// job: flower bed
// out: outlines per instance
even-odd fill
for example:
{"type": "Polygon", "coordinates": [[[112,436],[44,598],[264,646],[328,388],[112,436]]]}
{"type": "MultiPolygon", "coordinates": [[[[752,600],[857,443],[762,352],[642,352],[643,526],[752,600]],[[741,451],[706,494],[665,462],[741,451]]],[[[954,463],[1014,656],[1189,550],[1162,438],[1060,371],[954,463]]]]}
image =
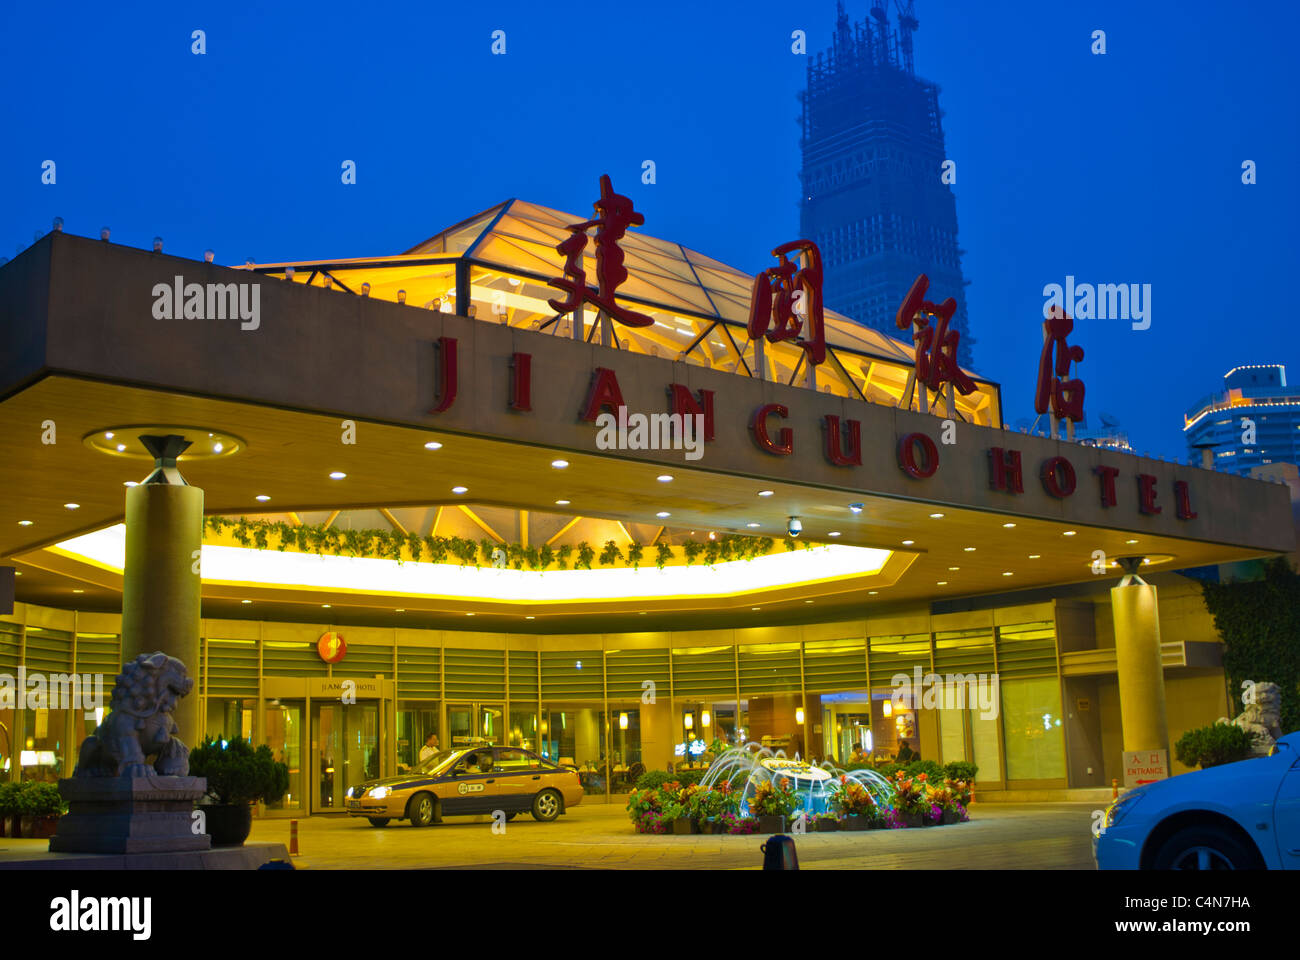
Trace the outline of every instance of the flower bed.
{"type": "MultiPolygon", "coordinates": [[[[788,830],[801,799],[787,778],[756,782],[748,803],[749,816],[740,815],[741,791],[725,780],[708,787],[674,780],[632,791],[626,808],[638,834],[747,834],[788,830]]],[[[946,778],[941,786],[933,785],[927,772],[910,775],[899,769],[890,784],[895,797],[891,806],[880,806],[861,782],[843,774],[829,788],[828,811],[814,815],[806,822],[809,829],[819,832],[835,829],[847,831],[933,826],[968,821],[967,806],[971,798],[972,781],[946,778]]]]}

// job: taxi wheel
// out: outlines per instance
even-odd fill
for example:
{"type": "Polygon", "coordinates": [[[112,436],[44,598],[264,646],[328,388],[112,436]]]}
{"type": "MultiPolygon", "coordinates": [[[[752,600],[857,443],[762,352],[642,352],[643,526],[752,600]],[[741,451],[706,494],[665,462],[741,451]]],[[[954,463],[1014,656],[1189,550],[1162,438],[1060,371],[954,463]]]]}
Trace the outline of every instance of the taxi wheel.
{"type": "Polygon", "coordinates": [[[532,807],[532,815],[534,819],[543,822],[549,822],[555,820],[561,811],[562,799],[559,793],[554,790],[544,790],[535,796],[532,807]]]}
{"type": "Polygon", "coordinates": [[[434,797],[425,791],[416,795],[411,799],[409,807],[411,825],[417,827],[425,827],[433,823],[435,816],[435,804],[434,797]]]}
{"type": "Polygon", "coordinates": [[[381,828],[387,826],[391,818],[383,817],[368,817],[368,821],[372,827],[381,828]]]}

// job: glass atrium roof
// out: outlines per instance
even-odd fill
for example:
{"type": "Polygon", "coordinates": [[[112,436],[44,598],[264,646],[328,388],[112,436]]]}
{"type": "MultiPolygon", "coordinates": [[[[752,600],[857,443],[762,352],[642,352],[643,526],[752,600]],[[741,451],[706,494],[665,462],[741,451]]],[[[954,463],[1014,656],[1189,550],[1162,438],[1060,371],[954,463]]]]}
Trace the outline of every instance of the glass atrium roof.
{"type": "MultiPolygon", "coordinates": [[[[566,227],[586,219],[513,198],[451,227],[397,256],[255,265],[252,269],[268,275],[411,305],[604,344],[618,348],[879,403],[898,406],[912,368],[912,347],[830,310],[825,311],[826,360],[808,381],[803,349],[792,343],[764,343],[761,354],[748,339],[747,326],[753,276],[672,242],[630,230],[621,242],[629,278],[618,288],[618,301],[654,319],[654,325],[634,329],[605,319],[602,323],[588,306],[580,328],[572,314],[559,319],[546,301],[566,296],[546,281],[563,276],[565,258],[555,246],[571,235],[566,227]],[[457,283],[469,286],[469,305],[460,309],[457,283]]],[[[965,421],[1000,426],[998,386],[971,373],[977,392],[957,399],[958,413],[965,421]]],[[[595,245],[589,242],[583,259],[588,278],[595,278],[595,245]]]]}

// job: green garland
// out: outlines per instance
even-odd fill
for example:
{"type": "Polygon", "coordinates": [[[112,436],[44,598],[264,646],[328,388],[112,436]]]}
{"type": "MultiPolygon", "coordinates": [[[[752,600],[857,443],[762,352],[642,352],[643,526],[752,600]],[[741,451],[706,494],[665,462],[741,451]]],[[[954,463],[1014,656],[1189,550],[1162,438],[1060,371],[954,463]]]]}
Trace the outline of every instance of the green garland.
{"type": "MultiPolygon", "coordinates": [[[[517,570],[571,569],[593,569],[593,561],[608,567],[621,561],[638,570],[646,549],[639,541],[628,545],[625,556],[615,540],[606,541],[600,553],[586,541],[574,544],[536,547],[457,537],[427,536],[390,530],[344,530],[323,525],[294,525],[289,522],[214,516],[205,517],[205,528],[220,536],[226,530],[240,546],[267,550],[274,536],[277,550],[283,551],[291,547],[307,554],[387,558],[402,563],[408,553],[413,560],[440,564],[457,561],[463,566],[494,566],[504,558],[504,565],[517,570]]],[[[708,565],[735,560],[750,560],[772,551],[774,539],[727,534],[706,542],[684,541],[683,549],[688,567],[701,559],[708,565]]],[[[674,558],[671,546],[658,542],[654,565],[661,570],[674,558]]],[[[794,549],[794,541],[787,539],[787,549],[794,549]]]]}
{"type": "Polygon", "coordinates": [[[1278,683],[1281,694],[1281,727],[1283,734],[1300,730],[1300,658],[1296,652],[1300,647],[1300,577],[1283,557],[1265,563],[1262,579],[1221,584],[1202,582],[1203,597],[1224,644],[1223,662],[1230,688],[1234,716],[1242,711],[1241,697],[1243,681],[1278,683]]]}

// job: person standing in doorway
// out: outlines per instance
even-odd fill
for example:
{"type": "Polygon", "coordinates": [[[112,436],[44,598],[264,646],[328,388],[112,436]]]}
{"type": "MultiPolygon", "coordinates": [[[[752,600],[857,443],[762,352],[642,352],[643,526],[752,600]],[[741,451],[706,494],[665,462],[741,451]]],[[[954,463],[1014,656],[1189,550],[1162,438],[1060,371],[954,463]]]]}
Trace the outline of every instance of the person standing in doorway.
{"type": "Polygon", "coordinates": [[[439,752],[439,742],[436,734],[430,733],[426,740],[424,745],[419,752],[418,758],[418,762],[422,763],[439,752]]]}

